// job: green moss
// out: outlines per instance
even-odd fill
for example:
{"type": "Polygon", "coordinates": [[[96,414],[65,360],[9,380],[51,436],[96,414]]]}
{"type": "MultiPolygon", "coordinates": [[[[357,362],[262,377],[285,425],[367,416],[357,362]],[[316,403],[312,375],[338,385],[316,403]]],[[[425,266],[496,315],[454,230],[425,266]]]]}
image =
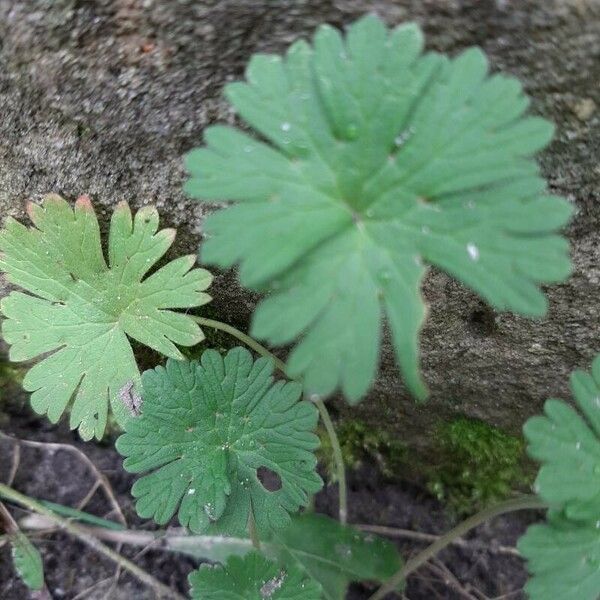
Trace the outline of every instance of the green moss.
{"type": "Polygon", "coordinates": [[[446,503],[459,514],[471,513],[493,502],[506,498],[515,489],[523,486],[528,480],[524,467],[524,440],[508,434],[481,421],[461,417],[455,421],[441,425],[436,433],[438,445],[436,454],[439,458],[439,463],[434,467],[429,469],[428,487],[440,500],[446,503]]]}
{"type": "Polygon", "coordinates": [[[21,385],[24,374],[24,370],[6,361],[0,360],[0,400],[10,385],[21,385]]]}
{"type": "MultiPolygon", "coordinates": [[[[406,459],[406,446],[385,431],[372,428],[358,421],[347,420],[338,424],[336,428],[346,468],[355,469],[359,467],[367,460],[376,460],[383,474],[388,477],[397,476],[399,469],[406,459]]],[[[331,481],[335,480],[335,472],[330,441],[324,428],[320,428],[318,433],[321,440],[321,446],[318,453],[319,459],[325,467],[331,481]]]]}
{"type": "Polygon", "coordinates": [[[0,360],[0,426],[5,426],[8,421],[8,414],[2,409],[8,409],[9,403],[14,404],[12,401],[15,395],[10,390],[21,385],[24,374],[24,370],[4,360],[0,360]]]}

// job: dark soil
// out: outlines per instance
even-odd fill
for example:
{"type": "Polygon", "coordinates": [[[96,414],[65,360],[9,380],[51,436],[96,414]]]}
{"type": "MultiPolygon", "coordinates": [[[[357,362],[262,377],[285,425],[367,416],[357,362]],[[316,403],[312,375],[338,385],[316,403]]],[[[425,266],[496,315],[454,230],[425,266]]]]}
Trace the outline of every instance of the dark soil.
{"type": "MultiPolygon", "coordinates": [[[[412,600],[433,600],[437,598],[451,600],[497,598],[524,599],[522,588],[527,578],[522,561],[518,557],[505,555],[498,551],[499,546],[513,546],[535,514],[520,513],[498,518],[474,531],[468,538],[470,546],[446,550],[438,557],[456,578],[461,591],[456,591],[448,577],[424,568],[409,579],[404,598],[412,600]]],[[[154,593],[127,574],[122,575],[107,597],[116,566],[64,533],[58,533],[33,539],[43,555],[47,585],[54,600],[73,600],[77,595],[84,600],[127,600],[153,598],[154,593]]],[[[442,533],[452,526],[452,520],[441,505],[416,486],[384,479],[374,464],[366,464],[349,475],[350,523],[380,525],[431,533],[442,533]]],[[[86,495],[94,480],[86,466],[70,452],[22,448],[20,464],[13,486],[30,496],[74,506],[86,495]]],[[[129,490],[134,478],[123,471],[120,457],[109,443],[83,443],[64,426],[55,427],[35,416],[22,406],[17,411],[13,406],[2,431],[17,438],[73,444],[85,452],[108,479],[131,527],[151,530],[152,524],[136,517],[129,490]]],[[[136,558],[139,548],[124,548],[122,552],[163,582],[184,594],[187,590],[187,576],[197,563],[187,557],[151,549],[136,558]]],[[[14,574],[8,548],[0,548],[0,599],[5,600],[22,600],[29,597],[27,589],[14,574]]],[[[329,486],[316,499],[316,511],[334,516],[337,509],[336,486],[329,486]]],[[[0,440],[0,481],[6,481],[12,464],[13,442],[0,440]]],[[[85,510],[105,517],[112,509],[99,490],[85,510]]],[[[366,599],[375,590],[371,585],[355,584],[347,596],[353,600],[366,599]]],[[[405,541],[398,546],[406,558],[425,546],[405,541]]],[[[25,514],[20,509],[10,507],[17,518],[25,514]]],[[[389,598],[402,598],[399,594],[389,598]]]]}

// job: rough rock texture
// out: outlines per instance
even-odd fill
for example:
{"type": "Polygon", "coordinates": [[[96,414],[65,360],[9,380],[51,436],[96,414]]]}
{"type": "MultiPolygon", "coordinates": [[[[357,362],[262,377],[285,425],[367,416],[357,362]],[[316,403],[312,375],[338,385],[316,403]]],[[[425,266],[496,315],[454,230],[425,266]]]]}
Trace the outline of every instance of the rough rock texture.
{"type": "MultiPolygon", "coordinates": [[[[383,352],[381,376],[370,397],[353,412],[371,423],[390,428],[411,445],[423,449],[437,421],[462,413],[517,432],[527,416],[539,410],[546,396],[567,394],[567,373],[576,367],[587,367],[599,346],[600,245],[600,6],[596,0],[345,0],[0,0],[0,214],[24,218],[24,202],[54,191],[70,199],[87,192],[103,210],[103,220],[118,201],[127,198],[135,207],[149,202],[158,205],[165,223],[180,228],[175,252],[194,251],[202,231],[202,209],[182,194],[182,154],[201,141],[203,127],[215,121],[233,121],[233,115],[220,96],[223,84],[240,77],[250,55],[257,51],[283,51],[296,37],[309,35],[320,21],[342,26],[369,10],[378,12],[390,25],[414,19],[424,27],[429,47],[453,54],[475,43],[484,48],[494,68],[518,76],[533,99],[532,110],[558,123],[556,139],[541,159],[551,189],[577,205],[578,211],[567,233],[572,242],[574,273],[568,283],[548,289],[551,306],[547,319],[535,321],[494,312],[467,290],[441,273],[431,273],[424,288],[431,312],[422,337],[423,368],[433,394],[428,404],[418,406],[408,397],[400,381],[389,344],[383,352]]],[[[233,273],[219,275],[214,290],[213,309],[221,319],[245,328],[256,298],[236,285],[233,273]]],[[[350,411],[338,402],[340,412],[350,411]]]]}

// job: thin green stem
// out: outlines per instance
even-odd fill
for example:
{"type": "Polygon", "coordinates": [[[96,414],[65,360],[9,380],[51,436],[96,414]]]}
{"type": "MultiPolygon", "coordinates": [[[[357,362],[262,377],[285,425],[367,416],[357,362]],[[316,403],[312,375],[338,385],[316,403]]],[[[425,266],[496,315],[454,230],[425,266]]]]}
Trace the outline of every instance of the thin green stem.
{"type": "Polygon", "coordinates": [[[347,488],[345,468],[342,451],[337,434],[329,413],[325,405],[322,400],[318,399],[313,401],[318,408],[322,420],[330,439],[338,483],[339,495],[339,519],[341,523],[345,525],[347,521],[348,512],[347,507],[347,488]]]}
{"type": "Polygon", "coordinates": [[[279,359],[265,347],[257,341],[251,337],[230,325],[219,321],[193,315],[189,316],[199,324],[218,330],[222,331],[236,338],[255,351],[262,356],[271,359],[277,369],[287,376],[284,362],[279,359]]]}
{"type": "Polygon", "coordinates": [[[59,516],[38,502],[6,485],[0,483],[0,496],[36,513],[45,516],[59,527],[63,529],[97,552],[105,556],[133,575],[142,582],[154,589],[158,596],[172,598],[176,600],[186,600],[183,596],[168,587],[126,558],[102,543],[87,530],[69,520],[59,516]]]}
{"type": "MultiPolygon", "coordinates": [[[[330,415],[326,406],[321,399],[315,399],[314,402],[318,410],[330,440],[339,488],[339,519],[342,524],[347,523],[347,488],[344,461],[338,437],[330,415]]],[[[251,337],[228,324],[215,320],[192,315],[192,317],[198,324],[225,332],[241,341],[262,356],[271,359],[277,369],[287,376],[285,363],[272,354],[267,348],[251,337]]]]}
{"type": "Polygon", "coordinates": [[[471,530],[484,522],[502,514],[521,510],[542,509],[547,508],[547,504],[535,496],[525,496],[493,505],[460,523],[409,561],[387,581],[382,586],[369,600],[381,600],[387,594],[393,591],[412,573],[423,565],[458,538],[462,537],[471,530]]]}

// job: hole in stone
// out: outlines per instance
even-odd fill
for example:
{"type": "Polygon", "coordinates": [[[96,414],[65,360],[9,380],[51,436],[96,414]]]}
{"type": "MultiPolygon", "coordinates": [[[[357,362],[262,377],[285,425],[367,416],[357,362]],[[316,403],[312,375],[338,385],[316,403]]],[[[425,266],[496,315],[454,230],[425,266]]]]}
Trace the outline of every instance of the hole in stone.
{"type": "Polygon", "coordinates": [[[489,336],[494,334],[498,328],[495,319],[495,315],[494,311],[486,307],[481,307],[472,312],[469,318],[469,325],[472,331],[483,336],[489,336]]]}

